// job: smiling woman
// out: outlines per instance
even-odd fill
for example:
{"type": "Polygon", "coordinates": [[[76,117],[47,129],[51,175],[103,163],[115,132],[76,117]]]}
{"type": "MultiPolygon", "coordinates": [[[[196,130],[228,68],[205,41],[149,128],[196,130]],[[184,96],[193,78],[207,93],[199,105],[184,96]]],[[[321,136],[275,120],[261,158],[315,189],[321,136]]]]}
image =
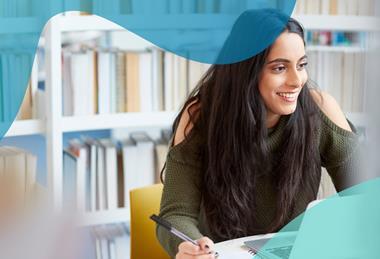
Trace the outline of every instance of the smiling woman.
{"type": "MultiPolygon", "coordinates": [[[[332,97],[311,87],[306,68],[307,64],[303,28],[295,19],[289,19],[283,31],[270,46],[251,58],[232,64],[213,65],[203,77],[185,104],[173,125],[174,138],[166,162],[164,187],[160,215],[177,229],[199,242],[200,248],[173,237],[161,228],[157,228],[158,239],[169,254],[179,259],[190,258],[213,258],[212,250],[213,242],[246,236],[277,231],[305,210],[308,203],[316,198],[321,176],[321,167],[326,167],[338,191],[350,186],[350,176],[357,172],[355,153],[358,147],[357,136],[332,97]]],[[[239,47],[240,42],[254,39],[254,35],[242,34],[238,29],[240,24],[246,24],[255,17],[257,11],[248,11],[243,13],[237,21],[224,49],[230,50],[236,38],[235,46],[239,47]]],[[[284,16],[276,11],[266,17],[275,26],[282,23],[284,16]]]]}
{"type": "Polygon", "coordinates": [[[303,41],[298,34],[294,33],[284,32],[277,39],[274,43],[270,52],[267,58],[268,62],[264,66],[259,83],[259,90],[264,102],[265,102],[267,115],[267,127],[269,128],[274,126],[282,115],[287,115],[293,113],[296,109],[298,96],[307,81],[308,77],[306,70],[307,62],[307,58],[305,54],[305,49],[303,41]]]}

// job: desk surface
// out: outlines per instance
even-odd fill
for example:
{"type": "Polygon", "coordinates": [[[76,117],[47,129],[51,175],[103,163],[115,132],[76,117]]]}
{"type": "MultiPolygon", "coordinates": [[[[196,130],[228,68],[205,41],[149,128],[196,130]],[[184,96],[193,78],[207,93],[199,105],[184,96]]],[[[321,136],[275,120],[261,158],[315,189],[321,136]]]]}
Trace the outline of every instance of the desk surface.
{"type": "Polygon", "coordinates": [[[275,234],[266,234],[264,235],[258,235],[240,238],[226,241],[218,243],[215,244],[215,251],[216,251],[221,255],[217,258],[220,259],[232,259],[230,258],[239,259],[252,259],[253,256],[248,252],[249,250],[244,244],[245,241],[254,240],[264,238],[270,238],[275,234]]]}

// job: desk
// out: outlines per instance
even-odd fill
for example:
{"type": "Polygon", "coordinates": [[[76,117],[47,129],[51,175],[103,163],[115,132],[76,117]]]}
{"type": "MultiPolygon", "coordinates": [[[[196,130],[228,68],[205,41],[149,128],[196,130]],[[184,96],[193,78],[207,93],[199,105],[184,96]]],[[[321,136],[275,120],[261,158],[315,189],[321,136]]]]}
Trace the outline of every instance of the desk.
{"type": "Polygon", "coordinates": [[[270,234],[258,235],[240,238],[226,241],[218,243],[215,244],[215,249],[219,254],[219,255],[218,259],[252,259],[253,255],[247,252],[250,250],[244,245],[245,240],[246,241],[264,238],[269,238],[273,237],[273,233],[270,234]]]}

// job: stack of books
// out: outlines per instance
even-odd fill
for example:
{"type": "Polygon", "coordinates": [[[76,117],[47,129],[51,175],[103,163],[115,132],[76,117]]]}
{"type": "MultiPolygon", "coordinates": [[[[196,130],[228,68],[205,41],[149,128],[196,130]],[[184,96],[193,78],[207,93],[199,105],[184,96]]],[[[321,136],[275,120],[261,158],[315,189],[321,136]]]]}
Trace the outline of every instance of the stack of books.
{"type": "Polygon", "coordinates": [[[368,81],[366,78],[366,52],[327,52],[313,51],[308,53],[309,65],[309,78],[317,83],[318,86],[329,93],[335,98],[342,108],[343,112],[364,112],[364,102],[368,81]]]}
{"type": "Polygon", "coordinates": [[[119,259],[128,258],[130,257],[130,250],[129,246],[130,242],[129,231],[126,225],[122,223],[118,224],[112,224],[102,225],[96,226],[91,229],[92,237],[92,249],[87,250],[88,256],[85,258],[119,259]]]}
{"type": "MultiPolygon", "coordinates": [[[[87,13],[113,15],[125,14],[130,15],[154,15],[177,14],[200,14],[239,13],[249,8],[270,7],[276,7],[277,4],[272,4],[265,0],[245,1],[217,0],[156,0],[152,1],[148,0],[113,0],[109,1],[103,0],[95,0],[90,3],[83,1],[77,2],[75,6],[72,5],[68,6],[69,1],[65,1],[68,10],[79,10],[87,12],[87,13]]],[[[84,14],[82,13],[78,12],[75,14],[84,14]]]]}
{"type": "Polygon", "coordinates": [[[1,73],[0,82],[0,121],[14,121],[14,115],[18,113],[17,119],[30,119],[38,116],[39,108],[37,100],[38,100],[38,87],[37,64],[38,63],[34,62],[34,67],[29,79],[29,74],[21,73],[20,76],[15,76],[14,71],[9,68],[17,67],[20,71],[27,72],[32,66],[33,58],[31,53],[14,51],[11,50],[0,53],[0,75],[1,73]],[[19,111],[19,104],[18,100],[23,100],[22,108],[19,111]]]}
{"type": "Polygon", "coordinates": [[[37,160],[36,156],[26,151],[19,148],[7,146],[0,146],[0,178],[1,200],[3,199],[5,194],[8,203],[21,208],[30,203],[36,188],[36,182],[37,160]]]}
{"type": "Polygon", "coordinates": [[[63,152],[63,191],[64,203],[66,207],[75,208],[80,212],[104,210],[113,210],[119,208],[129,208],[129,191],[132,189],[150,185],[159,182],[159,174],[165,161],[168,145],[168,139],[162,139],[158,141],[153,141],[145,132],[137,132],[131,134],[128,139],[121,141],[114,141],[110,139],[96,139],[85,137],[69,140],[69,146],[63,152]]]}
{"type": "Polygon", "coordinates": [[[341,46],[356,47],[367,48],[367,34],[364,32],[348,32],[336,31],[314,30],[312,31],[307,31],[306,36],[307,45],[312,46],[310,45],[325,46],[341,46]]]}
{"type": "Polygon", "coordinates": [[[297,0],[296,3],[295,14],[310,14],[333,15],[351,15],[368,16],[375,15],[375,6],[377,1],[373,0],[297,0]]]}
{"type": "Polygon", "coordinates": [[[100,50],[86,47],[79,51],[72,51],[66,48],[63,52],[63,116],[73,116],[127,112],[138,112],[171,111],[179,109],[186,97],[202,76],[209,66],[204,64],[187,60],[177,55],[154,48],[147,51],[137,52],[110,49],[100,50]]]}

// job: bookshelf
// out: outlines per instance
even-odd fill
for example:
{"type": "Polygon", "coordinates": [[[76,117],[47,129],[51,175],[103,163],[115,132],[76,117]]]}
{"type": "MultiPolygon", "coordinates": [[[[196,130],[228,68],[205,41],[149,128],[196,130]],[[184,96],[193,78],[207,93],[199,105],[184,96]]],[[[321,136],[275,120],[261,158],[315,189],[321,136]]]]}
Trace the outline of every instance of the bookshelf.
{"type": "Polygon", "coordinates": [[[370,16],[336,15],[296,15],[293,17],[302,22],[303,26],[309,30],[330,30],[353,31],[370,31],[374,32],[379,30],[380,21],[378,18],[370,16]]]}
{"type": "MultiPolygon", "coordinates": [[[[69,32],[94,31],[122,31],[124,28],[103,18],[91,15],[81,16],[64,16],[60,15],[52,18],[45,27],[44,47],[46,51],[45,58],[46,71],[44,75],[46,79],[45,97],[46,113],[43,119],[36,119],[21,121],[15,121],[7,133],[5,137],[13,137],[40,134],[44,135],[46,140],[46,154],[47,182],[48,190],[51,195],[51,201],[58,210],[62,207],[63,160],[62,156],[63,144],[63,134],[70,132],[90,131],[108,129],[115,129],[139,127],[166,127],[170,126],[177,112],[120,113],[101,115],[77,116],[66,117],[62,115],[62,70],[61,61],[62,47],[62,34],[69,32]]],[[[378,32],[380,28],[380,19],[368,16],[318,15],[296,15],[295,17],[309,30],[334,30],[364,32],[378,32]]],[[[182,22],[178,23],[178,15],[163,15],[159,26],[155,24],[144,24],[134,15],[125,15],[115,16],[114,21],[123,21],[128,20],[130,29],[137,29],[148,28],[152,30],[171,29],[201,29],[208,28],[205,22],[205,16],[201,14],[188,14],[180,17],[182,22]]],[[[81,221],[81,226],[90,226],[129,221],[129,209],[117,209],[116,210],[89,212],[84,214],[81,221]]],[[[308,51],[335,52],[364,52],[366,48],[339,46],[308,46],[308,51]]],[[[218,19],[218,25],[216,29],[226,29],[226,26],[231,24],[232,16],[227,14],[215,14],[215,18],[218,19]]],[[[355,123],[362,126],[366,126],[368,121],[362,113],[351,113],[346,115],[355,123]]],[[[39,21],[33,18],[23,18],[26,25],[32,23],[36,31],[40,28],[39,21]]],[[[18,34],[33,31],[26,31],[24,26],[20,26],[17,30],[18,34]]],[[[8,26],[1,26],[0,34],[9,32],[8,26]]],[[[14,18],[7,18],[2,24],[11,25],[14,18]]]]}
{"type": "Polygon", "coordinates": [[[86,213],[81,216],[80,219],[79,224],[84,227],[108,224],[125,222],[129,222],[130,219],[129,214],[129,209],[123,208],[119,208],[121,209],[111,210],[99,211],[90,213],[86,213]]]}
{"type": "Polygon", "coordinates": [[[91,130],[114,129],[118,128],[141,127],[164,127],[171,124],[175,117],[175,112],[152,112],[150,113],[128,113],[112,114],[102,115],[82,116],[62,117],[62,132],[67,132],[86,131],[91,130]]]}
{"type": "Polygon", "coordinates": [[[35,119],[31,119],[33,120],[20,120],[14,121],[5,136],[8,137],[22,136],[29,135],[44,134],[45,132],[45,124],[43,120],[35,119]]]}
{"type": "Polygon", "coordinates": [[[364,52],[366,51],[366,49],[361,47],[354,47],[336,46],[324,46],[320,45],[322,46],[307,46],[307,51],[315,51],[334,52],[343,52],[347,53],[364,52]]]}

